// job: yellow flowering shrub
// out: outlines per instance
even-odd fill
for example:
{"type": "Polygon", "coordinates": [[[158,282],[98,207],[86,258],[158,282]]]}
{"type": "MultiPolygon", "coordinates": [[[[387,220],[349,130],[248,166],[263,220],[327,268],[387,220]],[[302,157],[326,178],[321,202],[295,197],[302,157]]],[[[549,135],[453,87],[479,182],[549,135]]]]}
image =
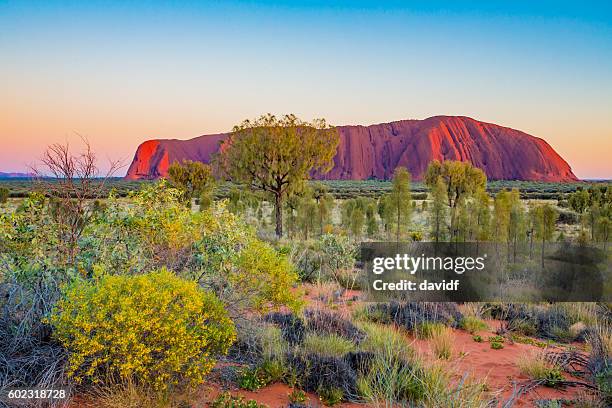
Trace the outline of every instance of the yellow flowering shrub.
{"type": "Polygon", "coordinates": [[[102,373],[135,379],[161,390],[173,385],[187,383],[198,384],[213,367],[216,355],[226,353],[235,338],[235,327],[219,300],[215,296],[200,289],[196,283],[179,278],[163,268],[161,271],[135,276],[102,276],[97,282],[77,281],[65,288],[63,299],[58,302],[49,319],[55,330],[55,335],[70,352],[69,363],[69,374],[78,382],[85,380],[96,381],[96,377],[102,373]]]}
{"type": "Polygon", "coordinates": [[[236,263],[236,267],[229,273],[229,280],[232,290],[236,293],[241,294],[243,301],[248,303],[247,307],[261,311],[282,306],[287,306],[295,311],[302,307],[298,291],[292,287],[297,284],[298,278],[297,272],[292,264],[284,255],[280,254],[269,244],[253,238],[239,254],[236,263]]]}

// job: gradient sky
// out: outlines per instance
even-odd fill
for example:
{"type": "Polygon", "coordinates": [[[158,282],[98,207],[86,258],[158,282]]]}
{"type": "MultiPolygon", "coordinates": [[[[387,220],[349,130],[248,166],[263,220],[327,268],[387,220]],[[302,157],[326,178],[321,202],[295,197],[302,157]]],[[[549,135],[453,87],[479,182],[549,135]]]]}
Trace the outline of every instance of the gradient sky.
{"type": "Polygon", "coordinates": [[[417,1],[413,2],[355,1],[332,2],[324,1],[193,2],[0,1],[0,171],[22,171],[35,162],[49,143],[68,141],[78,148],[79,134],[86,136],[102,160],[121,159],[128,165],[138,144],[149,138],[191,138],[202,134],[226,131],[243,119],[266,113],[294,113],[303,118],[325,117],[332,124],[370,124],[410,118],[420,119],[439,114],[464,115],[510,127],[544,138],[569,162],[576,175],[583,178],[612,178],[612,2],[514,1],[417,1]]]}

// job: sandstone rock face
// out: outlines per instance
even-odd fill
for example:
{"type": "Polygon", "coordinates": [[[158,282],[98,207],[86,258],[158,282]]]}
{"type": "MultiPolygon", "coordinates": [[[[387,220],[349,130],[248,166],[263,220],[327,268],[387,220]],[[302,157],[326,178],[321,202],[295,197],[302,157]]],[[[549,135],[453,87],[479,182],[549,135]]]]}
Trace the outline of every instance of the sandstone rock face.
{"type": "MultiPolygon", "coordinates": [[[[422,120],[405,120],[368,126],[339,126],[340,141],[333,170],[324,175],[314,175],[320,179],[345,179],[360,180],[372,178],[390,179],[396,166],[407,167],[415,180],[420,180],[431,160],[456,160],[467,161],[484,170],[489,180],[523,180],[556,182],[577,181],[570,167],[544,140],[510,128],[482,122],[467,117],[437,116],[422,120]]],[[[186,159],[208,163],[227,134],[201,136],[188,140],[152,140],[142,143],[138,148],[133,161],[126,175],[127,179],[151,179],[166,176],[169,164],[186,159]]]]}

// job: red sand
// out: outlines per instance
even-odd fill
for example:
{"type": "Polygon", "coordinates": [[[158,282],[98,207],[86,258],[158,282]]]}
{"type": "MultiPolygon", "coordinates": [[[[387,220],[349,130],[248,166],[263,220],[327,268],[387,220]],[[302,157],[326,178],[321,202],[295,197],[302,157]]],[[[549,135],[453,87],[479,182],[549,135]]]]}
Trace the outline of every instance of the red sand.
{"type": "MultiPolygon", "coordinates": [[[[528,356],[543,350],[533,345],[505,342],[503,349],[497,350],[491,349],[490,344],[487,340],[489,336],[495,336],[494,331],[500,326],[501,322],[491,320],[487,322],[492,330],[488,331],[482,331],[478,333],[483,339],[482,343],[475,342],[472,335],[462,330],[453,330],[454,340],[452,358],[446,364],[456,372],[459,378],[466,373],[479,380],[484,378],[492,394],[499,393],[500,400],[505,401],[512,395],[513,383],[520,383],[529,379],[521,374],[517,363],[521,357],[528,356]]],[[[540,386],[520,398],[513,407],[533,407],[536,400],[543,399],[573,399],[583,390],[575,388],[570,388],[563,390],[540,386]]],[[[435,359],[432,354],[429,342],[409,337],[409,340],[420,354],[431,360],[435,359]]],[[[567,379],[580,380],[566,374],[567,379]]]]}

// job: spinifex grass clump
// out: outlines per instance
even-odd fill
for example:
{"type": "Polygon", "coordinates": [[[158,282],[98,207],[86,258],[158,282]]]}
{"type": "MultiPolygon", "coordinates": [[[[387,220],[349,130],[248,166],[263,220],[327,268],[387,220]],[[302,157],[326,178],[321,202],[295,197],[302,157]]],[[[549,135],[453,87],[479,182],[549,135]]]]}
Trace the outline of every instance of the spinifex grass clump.
{"type": "Polygon", "coordinates": [[[587,340],[591,348],[591,352],[587,366],[589,372],[591,377],[597,385],[602,395],[603,400],[608,404],[612,404],[612,327],[602,325],[595,328],[587,335],[587,340]]]}
{"type": "Polygon", "coordinates": [[[440,330],[435,330],[431,339],[432,350],[434,354],[437,358],[447,360],[451,358],[453,349],[453,338],[452,329],[443,326],[440,330]]]}
{"type": "Polygon", "coordinates": [[[324,390],[342,390],[342,399],[349,399],[357,397],[357,373],[344,358],[340,357],[327,356],[323,356],[316,354],[289,354],[286,358],[286,364],[290,373],[297,380],[296,385],[307,391],[320,393],[324,390]]]}
{"type": "Polygon", "coordinates": [[[281,329],[274,325],[268,323],[264,324],[248,321],[244,321],[237,324],[237,338],[231,347],[228,353],[228,357],[233,361],[241,363],[252,364],[258,363],[266,359],[270,359],[285,353],[290,346],[283,337],[281,329]]]}
{"type": "Polygon", "coordinates": [[[14,388],[65,388],[69,385],[64,375],[68,356],[63,346],[51,337],[51,329],[48,325],[41,322],[41,318],[50,311],[50,305],[60,295],[56,284],[51,281],[40,281],[35,289],[27,287],[16,282],[10,282],[0,283],[0,399],[6,396],[9,389],[14,388]]]}
{"type": "Polygon", "coordinates": [[[571,329],[573,324],[578,323],[578,318],[589,318],[573,310],[568,310],[568,306],[555,304],[551,305],[511,304],[495,304],[490,308],[491,317],[505,321],[505,330],[528,336],[535,336],[544,339],[549,339],[561,342],[570,342],[583,335],[582,331],[574,333],[571,329]]]}
{"type": "Polygon", "coordinates": [[[377,304],[369,307],[368,313],[381,318],[383,317],[399,326],[410,330],[414,329],[416,325],[427,322],[434,323],[439,323],[456,328],[463,316],[455,303],[447,302],[408,302],[404,303],[394,302],[384,304],[377,304]]]}
{"type": "Polygon", "coordinates": [[[343,318],[336,313],[329,312],[324,310],[307,310],[305,313],[307,329],[315,333],[322,334],[336,334],[354,343],[359,344],[365,337],[365,333],[354,325],[351,321],[343,318]]]}
{"type": "Polygon", "coordinates": [[[269,314],[265,317],[265,321],[275,324],[280,328],[284,339],[290,344],[302,344],[304,337],[306,328],[303,319],[291,313],[274,312],[269,314]]]}

